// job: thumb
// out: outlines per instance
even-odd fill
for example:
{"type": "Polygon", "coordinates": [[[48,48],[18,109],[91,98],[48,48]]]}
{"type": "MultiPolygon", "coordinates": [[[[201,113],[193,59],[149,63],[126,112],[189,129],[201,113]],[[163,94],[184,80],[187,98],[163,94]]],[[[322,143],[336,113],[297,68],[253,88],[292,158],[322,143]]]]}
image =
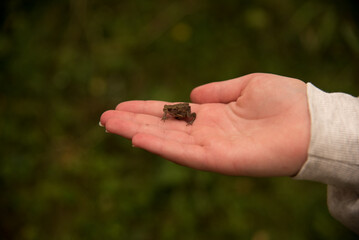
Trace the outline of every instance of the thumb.
{"type": "Polygon", "coordinates": [[[192,91],[190,95],[191,101],[195,103],[227,103],[232,101],[236,101],[247,84],[253,77],[253,74],[249,74],[241,77],[229,80],[209,83],[195,88],[192,91]]]}

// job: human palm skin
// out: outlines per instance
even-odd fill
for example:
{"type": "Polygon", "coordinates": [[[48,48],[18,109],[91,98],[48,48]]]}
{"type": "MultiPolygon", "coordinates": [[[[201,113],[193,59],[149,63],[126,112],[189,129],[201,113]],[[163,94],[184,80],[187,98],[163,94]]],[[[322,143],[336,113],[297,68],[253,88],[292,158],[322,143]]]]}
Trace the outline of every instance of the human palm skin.
{"type": "Polygon", "coordinates": [[[193,125],[188,125],[183,121],[172,119],[165,122],[161,121],[163,106],[168,102],[154,101],[130,101],[120,103],[115,110],[109,110],[102,114],[100,122],[109,132],[131,139],[134,146],[144,149],[179,164],[201,170],[217,172],[230,175],[253,176],[292,176],[296,174],[306,160],[310,136],[310,120],[305,83],[299,80],[271,74],[263,74],[257,73],[226,81],[211,83],[197,87],[191,92],[191,110],[198,115],[193,125]]]}

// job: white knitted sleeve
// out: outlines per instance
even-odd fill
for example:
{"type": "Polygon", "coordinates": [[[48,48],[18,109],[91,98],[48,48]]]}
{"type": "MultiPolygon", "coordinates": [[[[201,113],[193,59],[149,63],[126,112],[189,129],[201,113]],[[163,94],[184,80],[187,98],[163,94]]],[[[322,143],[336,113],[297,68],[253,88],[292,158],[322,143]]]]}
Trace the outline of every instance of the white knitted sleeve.
{"type": "Polygon", "coordinates": [[[311,137],[308,152],[308,158],[299,173],[294,177],[295,179],[312,180],[328,184],[328,206],[332,215],[341,222],[355,232],[359,234],[359,99],[347,94],[341,93],[325,93],[308,82],[307,87],[308,101],[311,119],[311,137]]]}

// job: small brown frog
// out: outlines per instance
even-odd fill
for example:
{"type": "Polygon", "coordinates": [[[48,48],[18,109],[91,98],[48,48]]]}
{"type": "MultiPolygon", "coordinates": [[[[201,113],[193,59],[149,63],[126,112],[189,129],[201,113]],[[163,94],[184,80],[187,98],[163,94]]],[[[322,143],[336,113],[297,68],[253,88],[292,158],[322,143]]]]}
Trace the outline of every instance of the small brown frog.
{"type": "Polygon", "coordinates": [[[167,114],[173,117],[178,120],[185,120],[187,123],[187,125],[192,125],[194,121],[196,118],[196,113],[191,113],[191,108],[189,104],[190,103],[178,103],[180,104],[168,105],[164,105],[163,111],[164,113],[162,119],[164,122],[167,118],[167,114]]]}

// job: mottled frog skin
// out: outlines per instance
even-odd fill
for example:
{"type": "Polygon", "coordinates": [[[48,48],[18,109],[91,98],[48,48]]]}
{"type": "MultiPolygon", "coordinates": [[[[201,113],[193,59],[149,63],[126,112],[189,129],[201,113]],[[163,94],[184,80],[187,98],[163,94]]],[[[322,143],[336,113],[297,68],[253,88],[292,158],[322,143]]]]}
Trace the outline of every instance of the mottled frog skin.
{"type": "Polygon", "coordinates": [[[191,108],[189,104],[190,103],[180,103],[178,104],[168,105],[164,105],[163,111],[164,113],[162,120],[164,121],[168,118],[167,115],[169,115],[173,117],[178,120],[185,120],[187,123],[187,125],[192,125],[194,121],[196,118],[196,113],[191,113],[191,108]]]}

